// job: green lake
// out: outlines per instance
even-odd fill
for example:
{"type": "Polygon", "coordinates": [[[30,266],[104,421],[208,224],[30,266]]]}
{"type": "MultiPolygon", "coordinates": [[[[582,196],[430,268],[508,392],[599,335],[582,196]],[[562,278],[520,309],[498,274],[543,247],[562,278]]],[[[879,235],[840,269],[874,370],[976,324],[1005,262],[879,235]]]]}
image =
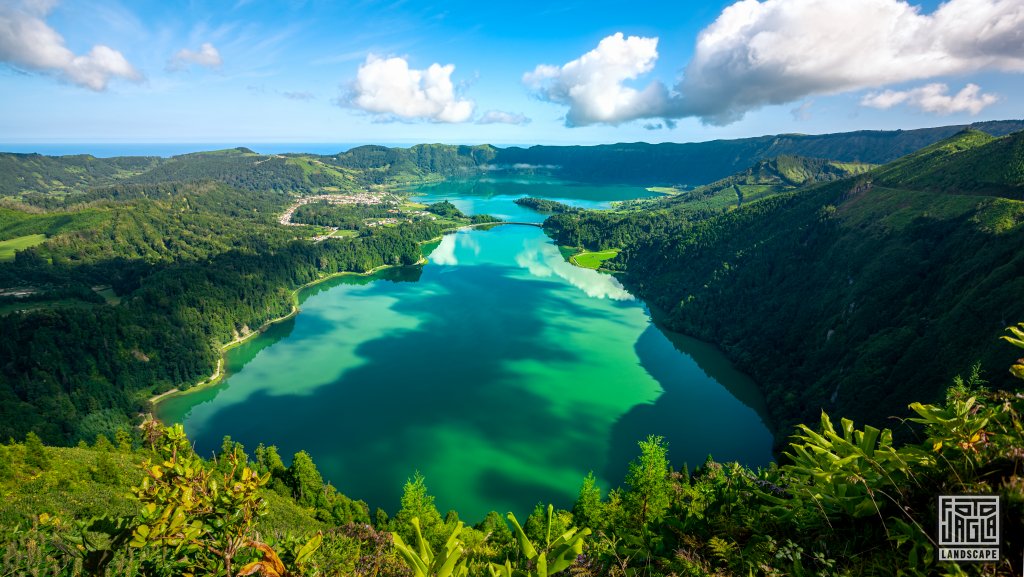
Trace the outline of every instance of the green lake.
{"type": "MultiPolygon", "coordinates": [[[[646,308],[611,275],[573,267],[537,226],[508,225],[486,230],[458,231],[424,248],[427,265],[384,270],[372,276],[342,276],[309,288],[300,293],[301,313],[232,350],[226,356],[227,379],[215,387],[167,399],[159,407],[162,420],[183,423],[202,455],[215,451],[226,434],[252,450],[261,442],[277,444],[285,460],[302,448],[310,452],[325,478],[349,496],[395,513],[404,481],[419,469],[442,512],[454,508],[469,522],[479,521],[489,510],[513,511],[522,517],[539,501],[570,508],[583,477],[592,469],[605,490],[620,484],[640,440],[653,433],[668,439],[673,467],[700,465],[708,455],[756,466],[770,462],[772,438],[763,421],[763,401],[754,384],[710,345],[658,329],[646,308]]],[[[528,194],[590,207],[605,207],[610,200],[650,196],[644,189],[576,185],[546,181],[480,181],[424,187],[423,202],[449,198],[467,212],[496,214],[511,220],[540,222],[544,217],[510,202],[528,194]]]]}

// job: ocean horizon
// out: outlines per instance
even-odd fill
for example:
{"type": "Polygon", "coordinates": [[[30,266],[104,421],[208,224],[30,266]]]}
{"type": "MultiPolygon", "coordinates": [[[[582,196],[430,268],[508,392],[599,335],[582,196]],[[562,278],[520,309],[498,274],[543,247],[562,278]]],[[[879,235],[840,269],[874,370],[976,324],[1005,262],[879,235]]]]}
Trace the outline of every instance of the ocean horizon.
{"type": "MultiPolygon", "coordinates": [[[[61,156],[87,154],[101,158],[107,158],[121,156],[151,156],[168,157],[191,153],[245,147],[262,154],[308,153],[322,155],[334,155],[368,143],[283,143],[226,142],[222,143],[0,143],[0,153],[36,153],[49,156],[61,156]]],[[[409,147],[416,143],[371,143],[392,147],[409,147]]]]}

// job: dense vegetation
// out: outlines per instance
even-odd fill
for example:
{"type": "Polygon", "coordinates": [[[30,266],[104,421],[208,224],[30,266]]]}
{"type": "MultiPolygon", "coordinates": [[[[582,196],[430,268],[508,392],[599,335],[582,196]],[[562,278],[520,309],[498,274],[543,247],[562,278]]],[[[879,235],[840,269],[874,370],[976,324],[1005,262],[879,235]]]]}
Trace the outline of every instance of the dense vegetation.
{"type": "Polygon", "coordinates": [[[361,184],[381,184],[410,183],[449,177],[475,174],[479,167],[487,165],[494,159],[498,149],[488,145],[474,146],[464,146],[433,144],[422,144],[407,149],[378,146],[361,146],[332,157],[322,157],[322,161],[341,167],[359,170],[361,184]]]}
{"type": "Polygon", "coordinates": [[[291,221],[296,223],[331,227],[348,230],[360,230],[366,228],[366,221],[370,219],[378,219],[392,216],[393,206],[385,204],[352,204],[338,205],[323,201],[314,203],[310,203],[299,206],[293,213],[291,221]]]}
{"type": "Polygon", "coordinates": [[[470,224],[484,224],[500,222],[500,219],[487,214],[479,214],[470,216],[465,214],[449,201],[445,200],[426,205],[424,210],[448,221],[462,224],[462,221],[468,220],[470,224]]]}
{"type": "MultiPolygon", "coordinates": [[[[627,283],[645,299],[666,311],[665,320],[673,328],[716,343],[741,367],[753,375],[765,393],[777,432],[814,418],[822,406],[881,427],[896,408],[917,399],[936,401],[942,394],[935,386],[980,360],[984,367],[1006,366],[1009,353],[980,345],[992,340],[1007,320],[1024,315],[1020,294],[1024,294],[1024,203],[999,198],[884,187],[878,182],[915,182],[968,153],[972,159],[996,154],[1020,141],[1020,134],[994,140],[978,132],[964,132],[921,152],[855,177],[775,195],[710,218],[693,218],[675,197],[662,202],[657,209],[549,217],[545,227],[561,243],[595,250],[622,247],[620,256],[603,264],[625,272],[627,283]]],[[[975,178],[1006,189],[1021,185],[1012,172],[979,173],[975,178]]]]}
{"type": "MultiPolygon", "coordinates": [[[[1008,552],[1024,548],[1023,397],[1002,367],[1024,378],[1024,362],[993,340],[1013,320],[1024,318],[1024,218],[1021,134],[995,139],[1021,123],[980,124],[991,135],[957,129],[778,137],[685,145],[627,145],[517,149],[432,145],[400,149],[364,146],[336,156],[258,155],[244,148],[170,158],[109,159],[0,154],[0,239],[17,249],[0,269],[0,439],[13,439],[0,447],[0,545],[2,574],[217,575],[617,575],[763,575],[1020,574],[1008,552]],[[296,194],[361,190],[492,170],[554,170],[569,178],[691,183],[715,180],[748,166],[742,173],[656,201],[627,204],[610,211],[563,211],[549,218],[545,228],[563,244],[599,251],[584,261],[622,271],[631,288],[660,309],[671,327],[717,343],[762,385],[776,427],[780,465],[757,471],[710,460],[692,472],[670,467],[664,438],[645,439],[622,487],[605,492],[588,476],[571,511],[538,506],[524,521],[494,513],[468,528],[454,511],[441,516],[419,474],[410,478],[397,513],[374,510],[325,484],[309,455],[299,451],[287,467],[272,445],[248,452],[228,438],[211,461],[194,454],[181,429],[139,422],[148,394],[194,385],[215,371],[222,346],[293,310],[295,288],[337,273],[420,261],[419,242],[436,237],[454,223],[489,222],[486,216],[467,217],[448,201],[425,207],[437,219],[369,227],[381,209],[312,203],[295,211],[296,222],[357,230],[353,237],[310,241],[315,229],[276,223],[296,194]],[[1006,562],[996,567],[937,565],[933,529],[936,493],[996,493],[1002,496],[1006,562]],[[915,415],[891,432],[882,428],[908,404],[915,415]],[[925,145],[920,152],[871,170],[853,161],[883,163],[925,145]],[[978,360],[987,371],[952,380],[978,360]],[[868,423],[830,420],[820,408],[868,423]]],[[[1024,347],[1024,332],[1015,328],[1011,343],[1024,347]]]]}
{"type": "Polygon", "coordinates": [[[573,212],[578,211],[575,207],[559,202],[541,198],[531,197],[523,197],[513,200],[515,204],[543,213],[556,214],[560,213],[573,212]]]}
{"type": "Polygon", "coordinates": [[[189,154],[173,157],[162,162],[150,170],[131,178],[131,182],[145,183],[188,182],[215,180],[244,190],[310,193],[322,189],[348,189],[353,187],[354,175],[350,172],[333,167],[310,155],[293,156],[271,155],[259,155],[245,148],[221,151],[189,154]]]}
{"type": "MultiPolygon", "coordinates": [[[[310,456],[299,451],[286,468],[275,447],[260,445],[251,456],[229,437],[211,461],[196,456],[180,425],[167,429],[150,420],[140,429],[116,431],[116,446],[102,434],[91,447],[52,449],[30,434],[24,443],[0,445],[0,542],[4,568],[13,574],[96,575],[212,575],[539,576],[826,575],[1015,575],[1022,569],[1014,553],[1024,546],[1024,394],[986,391],[976,374],[955,382],[940,405],[912,404],[913,418],[923,428],[919,440],[896,444],[890,430],[833,421],[822,412],[817,428],[801,426],[785,449],[786,463],[757,471],[710,459],[691,473],[668,463],[666,440],[653,436],[639,443],[640,453],[629,466],[623,487],[606,492],[588,475],[570,511],[538,505],[525,521],[493,512],[469,528],[453,510],[442,517],[419,474],[407,481],[399,509],[393,517],[378,508],[372,518],[365,503],[352,501],[324,482],[310,456]],[[1002,561],[996,565],[937,563],[934,527],[937,494],[993,493],[1002,496],[1002,561]]],[[[1016,328],[1010,342],[1024,348],[1024,332],[1016,328]]],[[[1024,378],[1024,365],[1015,365],[1013,371],[1024,378]]]]}

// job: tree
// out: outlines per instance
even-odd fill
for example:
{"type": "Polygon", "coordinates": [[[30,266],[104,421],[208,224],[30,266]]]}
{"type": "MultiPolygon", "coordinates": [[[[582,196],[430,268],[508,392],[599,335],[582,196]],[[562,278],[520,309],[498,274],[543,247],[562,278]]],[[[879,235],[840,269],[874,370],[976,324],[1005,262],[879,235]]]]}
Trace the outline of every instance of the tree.
{"type": "Polygon", "coordinates": [[[577,526],[590,528],[595,530],[606,524],[605,513],[605,505],[601,500],[601,489],[597,486],[595,477],[592,470],[584,480],[579,492],[579,496],[574,504],[572,511],[574,522],[577,526]]]}
{"type": "Polygon", "coordinates": [[[500,514],[495,511],[490,511],[483,521],[474,527],[475,530],[485,535],[487,541],[496,553],[494,557],[498,559],[509,558],[515,554],[517,547],[514,535],[509,527],[507,522],[500,514]]]}
{"type": "Polygon", "coordinates": [[[323,479],[309,454],[304,450],[294,454],[291,466],[288,470],[287,474],[294,497],[299,503],[305,506],[316,506],[323,491],[323,479]]]}
{"type": "Polygon", "coordinates": [[[395,531],[408,541],[412,541],[415,537],[412,521],[413,518],[418,518],[425,537],[433,546],[441,546],[444,541],[444,523],[436,506],[434,497],[428,494],[424,476],[417,470],[411,479],[407,479],[403,489],[403,494],[401,500],[401,507],[394,519],[393,527],[395,531]]]}
{"type": "Polygon", "coordinates": [[[651,435],[644,441],[640,441],[641,455],[630,463],[625,481],[628,489],[625,499],[626,511],[631,521],[638,527],[642,527],[648,523],[660,520],[669,506],[670,500],[670,468],[667,456],[668,447],[663,437],[651,435]]]}
{"type": "Polygon", "coordinates": [[[121,427],[116,430],[115,437],[119,451],[124,452],[131,452],[134,445],[134,437],[128,429],[121,427]]]}
{"type": "Polygon", "coordinates": [[[25,463],[40,470],[45,470],[49,468],[50,464],[49,456],[38,435],[31,431],[27,433],[24,445],[25,449],[25,463]]]}
{"type": "Polygon", "coordinates": [[[261,472],[269,472],[276,477],[284,473],[286,469],[275,445],[265,446],[261,443],[256,448],[255,453],[256,463],[261,472]]]}
{"type": "Polygon", "coordinates": [[[93,447],[95,450],[103,452],[110,452],[114,450],[114,447],[106,435],[102,434],[97,434],[95,440],[93,447]]]}

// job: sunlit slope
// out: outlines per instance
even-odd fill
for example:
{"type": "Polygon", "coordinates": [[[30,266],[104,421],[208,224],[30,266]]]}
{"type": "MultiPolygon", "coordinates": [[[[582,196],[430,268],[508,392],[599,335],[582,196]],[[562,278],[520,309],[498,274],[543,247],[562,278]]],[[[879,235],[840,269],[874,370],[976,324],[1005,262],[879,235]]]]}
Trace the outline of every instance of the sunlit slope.
{"type": "Polygon", "coordinates": [[[841,162],[823,159],[789,156],[780,156],[758,162],[743,172],[662,200],[659,204],[651,204],[649,208],[664,208],[681,212],[689,216],[708,216],[738,207],[756,200],[792,190],[798,187],[815,183],[832,181],[863,173],[872,168],[870,164],[851,162],[841,162]]]}
{"type": "Polygon", "coordinates": [[[966,131],[878,170],[873,174],[876,184],[902,189],[959,194],[998,196],[1020,200],[1024,197],[1024,131],[997,139],[979,131],[966,131]]]}

